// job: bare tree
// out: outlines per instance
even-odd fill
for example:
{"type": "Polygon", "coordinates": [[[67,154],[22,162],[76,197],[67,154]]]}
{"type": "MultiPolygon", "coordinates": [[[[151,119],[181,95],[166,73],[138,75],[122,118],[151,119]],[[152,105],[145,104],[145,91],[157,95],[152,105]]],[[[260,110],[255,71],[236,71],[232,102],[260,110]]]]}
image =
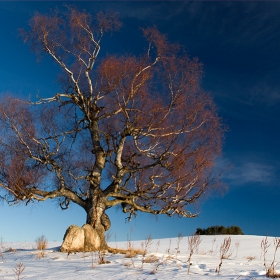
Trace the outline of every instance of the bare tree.
{"type": "Polygon", "coordinates": [[[30,21],[30,30],[21,32],[24,39],[36,53],[46,52],[61,68],[64,74],[61,78],[62,91],[46,98],[38,97],[36,101],[20,101],[10,97],[2,101],[0,107],[0,151],[1,155],[0,170],[0,186],[2,190],[2,197],[10,203],[40,201],[59,198],[61,209],[67,209],[70,202],[76,203],[86,211],[87,216],[86,223],[91,225],[98,233],[102,240],[101,247],[106,248],[104,233],[110,226],[110,221],[105,212],[108,208],[120,205],[124,213],[128,213],[128,220],[139,211],[154,214],[176,215],[191,218],[197,216],[187,208],[207,191],[218,185],[218,178],[213,172],[215,161],[221,150],[221,140],[223,132],[212,98],[199,87],[203,65],[196,59],[190,59],[181,47],[171,43],[155,28],[142,29],[147,42],[147,51],[139,57],[114,55],[98,60],[102,37],[107,32],[112,32],[122,27],[116,15],[106,15],[100,12],[94,20],[89,14],[69,8],[67,14],[62,17],[57,13],[50,15],[35,14],[30,21]]]}

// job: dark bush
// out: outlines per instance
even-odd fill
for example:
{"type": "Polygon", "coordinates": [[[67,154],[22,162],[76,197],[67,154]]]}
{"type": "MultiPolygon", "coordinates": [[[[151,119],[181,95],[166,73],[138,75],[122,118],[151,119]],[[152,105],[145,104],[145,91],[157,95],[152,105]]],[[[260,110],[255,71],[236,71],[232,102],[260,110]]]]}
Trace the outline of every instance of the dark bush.
{"type": "Polygon", "coordinates": [[[212,226],[205,229],[197,228],[195,234],[198,235],[223,235],[227,234],[232,235],[244,235],[240,227],[236,226],[231,226],[226,228],[223,226],[212,226]]]}

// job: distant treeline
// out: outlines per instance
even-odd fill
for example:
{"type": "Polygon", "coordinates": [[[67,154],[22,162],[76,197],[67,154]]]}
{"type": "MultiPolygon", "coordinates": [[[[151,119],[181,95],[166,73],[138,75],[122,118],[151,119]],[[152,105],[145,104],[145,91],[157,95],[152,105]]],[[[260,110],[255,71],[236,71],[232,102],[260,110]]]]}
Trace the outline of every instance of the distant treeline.
{"type": "Polygon", "coordinates": [[[212,226],[205,229],[197,228],[195,234],[198,235],[222,235],[226,234],[233,235],[244,235],[240,227],[236,226],[232,226],[225,228],[227,227],[221,226],[212,226]]]}

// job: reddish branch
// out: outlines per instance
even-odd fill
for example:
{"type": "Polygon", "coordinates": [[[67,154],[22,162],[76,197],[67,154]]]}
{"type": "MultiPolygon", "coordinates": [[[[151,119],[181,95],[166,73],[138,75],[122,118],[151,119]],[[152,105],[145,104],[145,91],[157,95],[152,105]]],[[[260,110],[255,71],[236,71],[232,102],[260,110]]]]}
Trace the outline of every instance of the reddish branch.
{"type": "Polygon", "coordinates": [[[62,91],[49,98],[39,98],[34,102],[22,102],[9,98],[1,102],[0,111],[1,130],[0,147],[1,151],[0,176],[0,187],[7,192],[6,200],[19,201],[45,200],[49,198],[61,198],[61,208],[67,208],[70,201],[78,204],[88,212],[100,206],[103,210],[120,204],[124,212],[132,215],[139,211],[155,214],[177,215],[187,217],[196,216],[188,211],[188,206],[196,201],[203,193],[219,184],[218,179],[213,172],[215,160],[221,151],[222,128],[212,98],[200,88],[200,82],[202,67],[197,59],[190,59],[178,45],[171,44],[156,28],[142,29],[147,41],[147,52],[139,57],[114,55],[98,61],[102,38],[105,32],[117,30],[122,26],[115,15],[98,14],[95,23],[90,15],[70,9],[65,20],[57,14],[50,16],[37,14],[30,20],[30,31],[22,31],[23,37],[37,53],[46,52],[60,66],[64,73],[62,91]]]}

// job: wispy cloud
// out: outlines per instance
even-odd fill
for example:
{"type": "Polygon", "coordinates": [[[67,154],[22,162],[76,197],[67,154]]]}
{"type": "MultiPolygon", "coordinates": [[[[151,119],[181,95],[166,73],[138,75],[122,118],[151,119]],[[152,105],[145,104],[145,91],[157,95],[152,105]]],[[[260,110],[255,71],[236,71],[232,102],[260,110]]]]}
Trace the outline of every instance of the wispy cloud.
{"type": "Polygon", "coordinates": [[[231,185],[237,186],[241,186],[246,184],[250,184],[254,183],[266,185],[272,183],[276,178],[277,168],[274,166],[268,164],[250,161],[246,162],[237,162],[228,169],[224,174],[223,179],[231,185]]]}
{"type": "Polygon", "coordinates": [[[280,89],[278,85],[269,84],[266,82],[256,83],[255,86],[251,89],[250,94],[250,96],[252,101],[264,104],[267,106],[271,106],[278,105],[280,101],[280,89]]]}

